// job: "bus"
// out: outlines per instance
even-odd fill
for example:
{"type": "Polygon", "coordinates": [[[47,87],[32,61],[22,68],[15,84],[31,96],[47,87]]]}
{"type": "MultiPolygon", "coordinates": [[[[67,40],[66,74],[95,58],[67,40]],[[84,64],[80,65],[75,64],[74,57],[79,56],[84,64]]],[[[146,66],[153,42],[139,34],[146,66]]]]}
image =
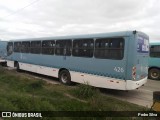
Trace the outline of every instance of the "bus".
{"type": "Polygon", "coordinates": [[[7,41],[1,41],[0,39],[0,63],[2,63],[6,62],[5,59],[6,55],[7,57],[7,52],[6,48],[7,44],[7,41]]]}
{"type": "Polygon", "coordinates": [[[9,41],[7,47],[7,65],[11,67],[15,67],[18,71],[23,70],[37,73],[58,78],[64,84],[68,85],[72,82],[80,83],[84,84],[88,84],[95,87],[104,88],[123,90],[133,90],[143,85],[147,82],[148,70],[149,43],[149,37],[145,33],[138,31],[120,31],[122,32],[101,33],[81,35],[50,37],[35,38],[12,40],[9,41]]]}
{"type": "Polygon", "coordinates": [[[150,43],[150,50],[149,65],[149,69],[148,76],[150,79],[159,80],[160,80],[160,42],[156,42],[154,43],[150,43]]]}

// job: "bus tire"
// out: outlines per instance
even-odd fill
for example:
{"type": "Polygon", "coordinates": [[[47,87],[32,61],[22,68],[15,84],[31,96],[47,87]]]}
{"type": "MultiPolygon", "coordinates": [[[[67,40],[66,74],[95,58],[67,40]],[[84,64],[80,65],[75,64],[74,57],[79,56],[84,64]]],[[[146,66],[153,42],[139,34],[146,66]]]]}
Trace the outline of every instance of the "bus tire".
{"type": "Polygon", "coordinates": [[[156,68],[153,68],[149,70],[149,78],[155,80],[156,80],[160,79],[160,70],[156,68]]]}
{"type": "Polygon", "coordinates": [[[71,78],[70,74],[68,70],[62,70],[61,72],[60,70],[59,79],[62,84],[68,85],[71,85],[71,78]]]}

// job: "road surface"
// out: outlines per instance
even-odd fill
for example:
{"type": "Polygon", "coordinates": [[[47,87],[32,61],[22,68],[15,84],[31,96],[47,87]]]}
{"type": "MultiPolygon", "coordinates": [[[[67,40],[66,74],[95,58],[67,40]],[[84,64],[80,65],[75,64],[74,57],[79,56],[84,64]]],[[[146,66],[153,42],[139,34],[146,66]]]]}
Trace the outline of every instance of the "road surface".
{"type": "Polygon", "coordinates": [[[150,108],[152,106],[153,102],[153,92],[156,91],[160,91],[160,81],[157,81],[148,79],[148,82],[143,86],[138,89],[129,91],[128,92],[124,91],[114,90],[110,90],[108,89],[104,90],[104,93],[108,95],[119,99],[122,100],[130,102],[136,104],[150,108]]]}

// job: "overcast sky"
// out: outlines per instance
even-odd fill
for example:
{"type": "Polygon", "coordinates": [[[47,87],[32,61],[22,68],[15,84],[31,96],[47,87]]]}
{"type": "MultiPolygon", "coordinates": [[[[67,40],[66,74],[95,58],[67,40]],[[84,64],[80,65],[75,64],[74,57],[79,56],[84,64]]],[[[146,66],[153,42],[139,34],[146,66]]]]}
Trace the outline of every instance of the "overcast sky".
{"type": "Polygon", "coordinates": [[[0,39],[4,40],[24,38],[39,37],[44,37],[57,36],[79,34],[97,33],[112,32],[117,31],[136,30],[141,31],[149,35],[151,42],[156,40],[160,41],[160,0],[0,0],[0,39]]]}

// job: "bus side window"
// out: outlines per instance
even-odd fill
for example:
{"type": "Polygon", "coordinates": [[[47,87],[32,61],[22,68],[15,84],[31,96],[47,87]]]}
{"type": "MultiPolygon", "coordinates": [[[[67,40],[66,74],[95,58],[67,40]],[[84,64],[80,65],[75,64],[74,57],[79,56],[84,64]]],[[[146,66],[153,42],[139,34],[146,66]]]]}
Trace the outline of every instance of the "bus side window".
{"type": "Polygon", "coordinates": [[[121,38],[113,38],[111,39],[110,40],[110,44],[112,44],[112,45],[110,49],[110,58],[113,59],[122,59],[123,57],[124,48],[122,47],[124,47],[123,43],[124,45],[124,40],[121,38]]]}
{"type": "Polygon", "coordinates": [[[21,42],[14,42],[14,52],[21,52],[21,42]]]}
{"type": "Polygon", "coordinates": [[[94,42],[94,40],[92,39],[75,39],[77,40],[73,40],[73,47],[72,54],[73,56],[82,57],[93,57],[94,42]]]}
{"type": "Polygon", "coordinates": [[[124,46],[124,42],[123,38],[99,38],[101,39],[96,39],[95,53],[94,54],[95,58],[108,59],[116,59],[118,60],[123,58],[124,46]]]}
{"type": "Polygon", "coordinates": [[[31,45],[30,49],[31,47],[30,51],[31,53],[36,54],[40,54],[41,52],[41,41],[31,41],[31,45]]]}
{"type": "Polygon", "coordinates": [[[49,40],[45,41],[42,41],[42,54],[53,55],[54,54],[55,46],[55,41],[53,40],[49,40]]]}
{"type": "Polygon", "coordinates": [[[22,42],[21,51],[23,53],[30,53],[30,41],[24,41],[22,42]]]}
{"type": "Polygon", "coordinates": [[[8,42],[7,49],[7,54],[8,56],[12,54],[13,52],[13,42],[8,42]]]}
{"type": "Polygon", "coordinates": [[[58,55],[67,56],[71,56],[72,44],[72,40],[57,40],[56,43],[56,49],[55,54],[58,55]]]}
{"type": "Polygon", "coordinates": [[[96,43],[94,44],[96,44],[95,49],[95,53],[94,54],[95,58],[100,58],[105,59],[109,58],[109,40],[106,38],[102,38],[104,39],[96,39],[96,43]]]}

